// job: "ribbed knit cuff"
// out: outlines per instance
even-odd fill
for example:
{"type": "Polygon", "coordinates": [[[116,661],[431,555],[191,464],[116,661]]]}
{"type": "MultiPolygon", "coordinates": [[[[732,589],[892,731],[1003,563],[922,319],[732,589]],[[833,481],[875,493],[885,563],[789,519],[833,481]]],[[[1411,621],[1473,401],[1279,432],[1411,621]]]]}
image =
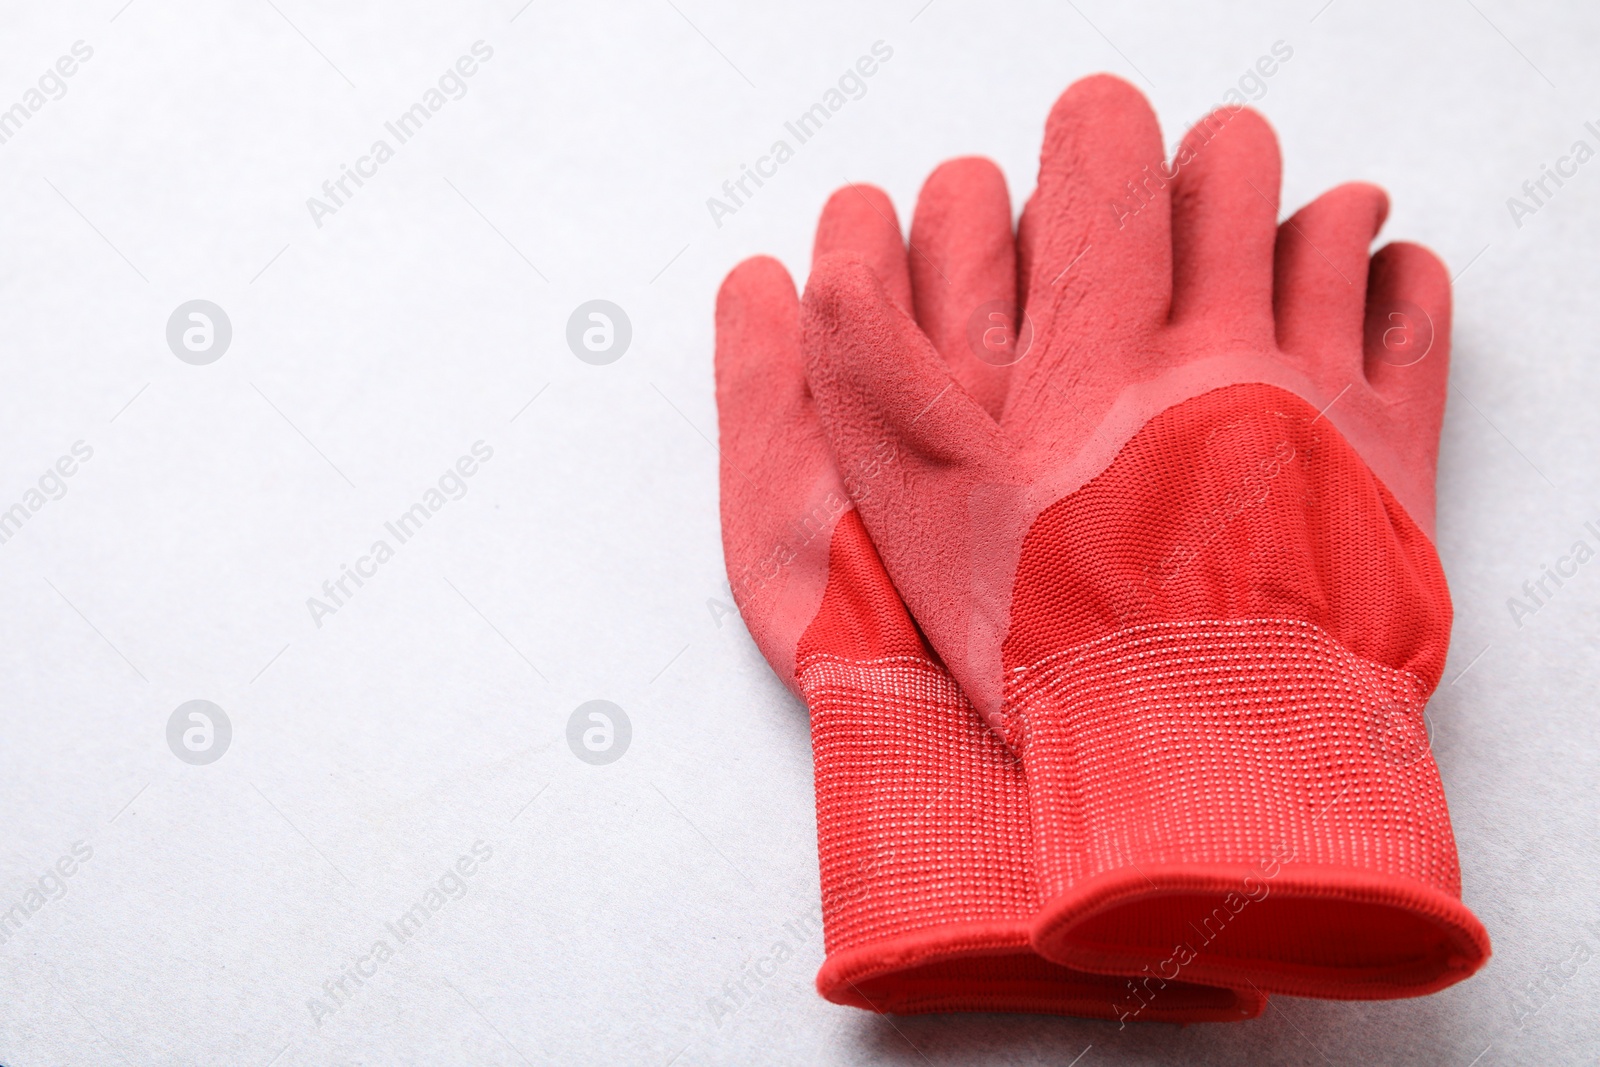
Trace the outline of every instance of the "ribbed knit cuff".
{"type": "Polygon", "coordinates": [[[1238,1020],[1259,1014],[1265,1003],[1260,994],[1175,982],[1148,1011],[1139,1012],[1127,980],[1088,974],[1048,962],[1035,954],[1029,941],[1039,897],[1032,866],[1034,851],[1026,784],[1020,765],[940,667],[921,657],[891,657],[864,663],[815,654],[802,664],[798,680],[811,710],[826,959],[816,982],[829,1001],[892,1013],[964,1011],[1024,1012],[1177,1022],[1238,1020]]]}
{"type": "Polygon", "coordinates": [[[1469,976],[1489,955],[1487,932],[1460,900],[1459,870],[1448,814],[1422,717],[1427,692],[1417,677],[1357,657],[1313,624],[1267,618],[1137,626],[1010,673],[1007,694],[1009,736],[1027,768],[1043,905],[1033,944],[1052,960],[1084,970],[1239,985],[1292,995],[1371,999],[1422,995],[1469,976]]]}

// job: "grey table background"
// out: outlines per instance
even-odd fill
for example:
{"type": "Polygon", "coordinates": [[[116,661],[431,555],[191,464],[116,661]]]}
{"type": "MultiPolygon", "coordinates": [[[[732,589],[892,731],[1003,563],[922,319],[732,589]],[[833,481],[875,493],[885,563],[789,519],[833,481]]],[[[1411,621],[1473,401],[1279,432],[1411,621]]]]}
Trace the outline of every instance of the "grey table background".
{"type": "Polygon", "coordinates": [[[6,7],[0,15],[0,108],[39,103],[0,146],[0,510],[46,484],[25,525],[0,546],[0,909],[23,907],[0,947],[0,1061],[8,1067],[117,1064],[984,1063],[1581,1064],[1600,1057],[1600,907],[1595,846],[1600,563],[1586,563],[1532,616],[1514,619],[1506,603],[1600,519],[1596,311],[1600,162],[1590,162],[1520,219],[1506,202],[1581,139],[1600,149],[1595,8],[1502,0],[1196,5],[994,5],[956,0],[756,6],[693,0],[622,5],[99,1],[6,7]],[[1458,609],[1451,661],[1431,712],[1471,904],[1494,936],[1495,958],[1474,980],[1424,1000],[1366,1005],[1281,999],[1252,1024],[1179,1028],[994,1016],[882,1019],[822,1003],[810,985],[822,955],[804,710],[777,685],[727,604],[718,532],[711,312],[716,283],[744,255],[769,251],[803,276],[814,218],[829,191],[847,180],[881,183],[907,216],[920,181],[944,157],[984,152],[1004,167],[1018,205],[1031,189],[1043,119],[1058,92],[1080,75],[1108,68],[1146,89],[1172,143],[1280,40],[1294,54],[1250,92],[1281,134],[1289,209],[1348,178],[1383,183],[1395,204],[1383,237],[1425,241],[1458,272],[1455,365],[1441,461],[1438,538],[1458,609]],[[719,227],[705,206],[879,40],[894,53],[854,98],[719,227]],[[334,613],[314,620],[307,605],[480,440],[493,456],[334,613]],[[563,340],[570,313],[596,297],[626,309],[633,340],[616,363],[581,363],[563,340]],[[233,326],[222,358],[195,367],[168,350],[166,320],[190,299],[215,301],[233,326]],[[167,746],[168,716],[195,698],[224,708],[233,732],[222,759],[189,766],[167,746]],[[604,767],[579,761],[565,739],[575,707],[613,700],[632,722],[628,749],[604,767]],[[483,58],[403,145],[385,131],[482,40],[483,58]],[[382,137],[395,152],[318,219],[306,204],[382,137]],[[438,906],[403,943],[389,928],[433,889],[438,906]],[[44,474],[80,440],[93,456],[60,482],[44,474]],[[66,79],[45,76],[80,41],[93,53],[66,79]]]}

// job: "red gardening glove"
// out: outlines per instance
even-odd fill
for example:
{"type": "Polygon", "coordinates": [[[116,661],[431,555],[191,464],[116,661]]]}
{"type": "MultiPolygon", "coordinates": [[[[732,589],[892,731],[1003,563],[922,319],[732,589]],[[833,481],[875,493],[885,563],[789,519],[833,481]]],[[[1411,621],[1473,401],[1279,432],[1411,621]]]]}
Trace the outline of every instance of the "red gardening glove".
{"type": "Polygon", "coordinates": [[[1220,110],[1191,131],[1169,167],[1154,113],[1133,87],[1104,74],[1078,82],[1060,98],[1047,124],[1038,187],[1019,228],[1027,338],[999,421],[954,380],[936,345],[861,257],[834,253],[816,263],[803,302],[809,380],[836,459],[848,471],[887,451],[897,462],[855,502],[898,592],[967,696],[1024,761],[1043,904],[1033,943],[1047,958],[1095,972],[1143,975],[1152,989],[1174,978],[1341,999],[1426,994],[1472,974],[1489,954],[1487,934],[1461,901],[1457,858],[1437,769],[1427,749],[1422,710],[1445,664],[1452,608],[1431,537],[1435,459],[1446,388],[1450,306],[1448,274],[1425,248],[1396,243],[1367,259],[1387,201],[1372,185],[1342,185],[1276,227],[1280,159],[1270,127],[1250,110],[1220,110]]]}
{"type": "MultiPolygon", "coordinates": [[[[828,451],[804,378],[798,299],[788,275],[776,261],[759,256],[740,265],[725,280],[718,299],[716,366],[724,546],[731,587],[751,634],[777,673],[810,707],[815,766],[818,841],[827,959],[816,980],[828,1000],[884,1012],[1003,1011],[1127,1018],[1137,1003],[1130,981],[1075,971],[1043,960],[1031,948],[1029,931],[1039,902],[1025,784],[1018,762],[973,710],[925,644],[891,585],[850,502],[896,479],[901,458],[892,450],[863,454],[842,476],[828,451]]],[[[1015,267],[1004,182],[989,163],[956,162],[935,172],[918,207],[918,227],[963,301],[990,290],[1010,290],[1015,267]]],[[[900,308],[912,305],[906,257],[887,197],[872,188],[850,188],[832,198],[818,228],[817,254],[853,249],[880,269],[900,308]]],[[[1182,1022],[1251,1018],[1263,1009],[1261,994],[1177,982],[1143,1018],[1182,1022]]],[[[981,364],[964,372],[1003,395],[1003,381],[981,364]]]]}

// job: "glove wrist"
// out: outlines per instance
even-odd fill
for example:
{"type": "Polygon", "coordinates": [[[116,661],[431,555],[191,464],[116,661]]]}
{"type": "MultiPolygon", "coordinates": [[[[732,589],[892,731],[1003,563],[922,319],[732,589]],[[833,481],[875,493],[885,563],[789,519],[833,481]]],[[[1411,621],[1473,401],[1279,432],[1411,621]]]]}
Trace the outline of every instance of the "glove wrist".
{"type": "Polygon", "coordinates": [[[1132,973],[1149,964],[1168,979],[1242,984],[1247,972],[1265,992],[1344,998],[1408,997],[1443,987],[1472,972],[1488,953],[1487,935],[1460,901],[1459,869],[1445,802],[1425,731],[1426,686],[1417,676],[1355,656],[1315,624],[1291,619],[1246,619],[1137,625],[1012,672],[1007,687],[1009,738],[1026,766],[1044,907],[1034,942],[1044,956],[1090,971],[1132,973]]]}
{"type": "MultiPolygon", "coordinates": [[[[1037,957],[1030,944],[1031,923],[1039,899],[1032,872],[1027,790],[1020,765],[966,701],[947,673],[924,656],[889,656],[865,662],[824,653],[803,659],[798,681],[811,710],[826,960],[817,977],[818,990],[831,1002],[893,1013],[964,1011],[1040,1012],[1111,1019],[1126,1018],[1137,1004],[1126,979],[1079,973],[1037,957]]],[[[1258,1015],[1265,1003],[1258,993],[1178,982],[1138,1019],[1172,1022],[1231,1021],[1258,1015]]]]}

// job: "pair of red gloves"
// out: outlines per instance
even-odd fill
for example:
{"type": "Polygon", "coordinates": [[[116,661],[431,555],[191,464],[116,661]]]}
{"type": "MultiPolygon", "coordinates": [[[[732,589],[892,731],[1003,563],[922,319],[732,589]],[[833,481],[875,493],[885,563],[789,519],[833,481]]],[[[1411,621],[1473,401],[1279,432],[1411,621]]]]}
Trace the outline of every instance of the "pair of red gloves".
{"type": "Polygon", "coordinates": [[[1451,286],[1441,262],[1421,246],[1399,243],[1367,255],[1388,205],[1376,186],[1341,185],[1278,225],[1279,153],[1270,126],[1249,109],[1221,109],[1196,126],[1167,163],[1155,114],[1132,86],[1103,74],[1072,85],[1048,118],[1037,187],[1014,234],[1005,180],[987,159],[958,159],[936,169],[919,196],[907,252],[887,196],[871,186],[842,188],[824,208],[803,301],[776,260],[754,257],[731,272],[718,296],[716,368],[724,545],[732,593],[772,668],[810,706],[827,959],[816,981],[826,999],[886,1012],[1025,1011],[1143,1021],[1239,1020],[1262,1012],[1267,993],[1371,1000],[1425,994],[1470,976],[1490,954],[1486,931],[1461,901],[1457,854],[1422,712],[1445,664],[1452,610],[1432,538],[1435,460],[1446,391],[1451,286]]]}

